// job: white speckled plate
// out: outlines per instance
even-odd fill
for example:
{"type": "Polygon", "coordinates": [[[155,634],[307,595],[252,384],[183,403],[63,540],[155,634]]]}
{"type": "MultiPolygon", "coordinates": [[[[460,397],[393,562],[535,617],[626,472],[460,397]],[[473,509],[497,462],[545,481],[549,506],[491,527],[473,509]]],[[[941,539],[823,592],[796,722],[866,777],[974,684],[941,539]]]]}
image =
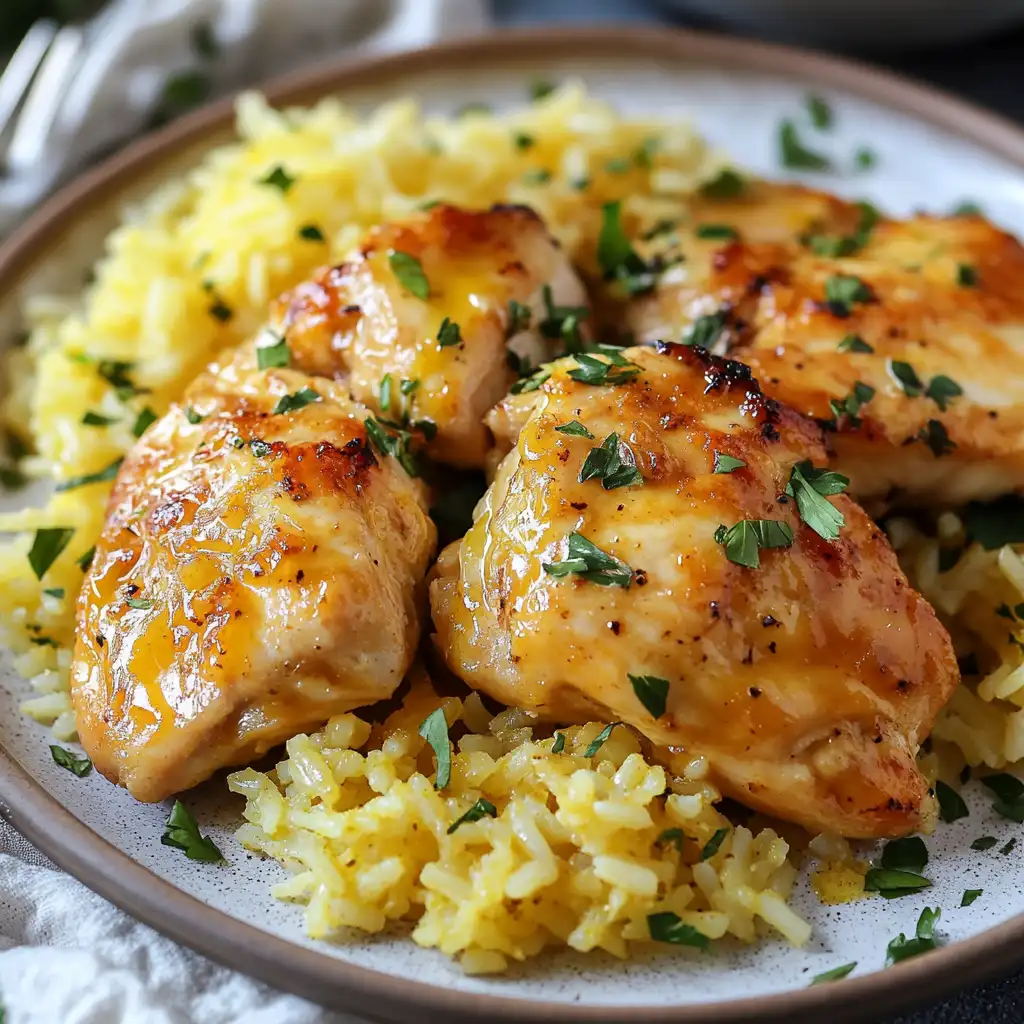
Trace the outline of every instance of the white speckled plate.
{"type": "MultiPolygon", "coordinates": [[[[972,814],[928,839],[934,887],[923,896],[867,900],[835,909],[819,905],[802,879],[796,905],[816,926],[810,946],[798,952],[775,940],[701,957],[677,950],[625,965],[603,956],[552,955],[499,979],[466,978],[439,953],[419,949],[401,935],[329,945],[304,939],[301,908],[272,901],[267,891],[282,869],[247,855],[230,837],[241,807],[218,778],[187,798],[230,859],[226,868],[195,864],[159,842],[168,807],[140,805],[95,774],[82,781],[51,764],[46,732],[18,715],[23,686],[6,665],[0,675],[0,776],[0,811],[57,862],[130,912],[207,955],[315,1000],[378,1018],[655,1019],[681,1022],[869,1018],[931,998],[1024,959],[1024,905],[1019,854],[1000,855],[998,849],[1021,829],[991,813],[982,794],[969,792],[972,814]],[[943,950],[883,971],[886,945],[899,931],[910,932],[923,906],[942,906],[943,950]],[[849,980],[808,990],[812,975],[854,960],[860,965],[849,980]],[[984,833],[997,837],[999,845],[988,853],[971,852],[970,841],[984,833]],[[958,907],[966,887],[985,891],[969,909],[958,907]]],[[[976,109],[875,71],[794,51],[667,30],[616,29],[514,34],[309,73],[271,87],[272,100],[305,103],[331,91],[364,105],[412,92],[434,111],[449,111],[471,98],[506,106],[523,101],[527,79],[578,76],[625,111],[692,119],[707,138],[759,173],[778,176],[773,133],[780,116],[798,113],[809,88],[831,100],[839,117],[827,147],[845,167],[857,146],[868,142],[881,158],[874,171],[815,177],[813,182],[903,213],[922,207],[942,212],[964,198],[976,199],[1001,224],[1024,233],[1024,132],[976,109]]],[[[228,104],[218,104],[129,149],[62,192],[0,251],[0,337],[10,337],[18,326],[18,303],[29,292],[75,291],[121,203],[225,134],[232,118],[228,104]]]]}

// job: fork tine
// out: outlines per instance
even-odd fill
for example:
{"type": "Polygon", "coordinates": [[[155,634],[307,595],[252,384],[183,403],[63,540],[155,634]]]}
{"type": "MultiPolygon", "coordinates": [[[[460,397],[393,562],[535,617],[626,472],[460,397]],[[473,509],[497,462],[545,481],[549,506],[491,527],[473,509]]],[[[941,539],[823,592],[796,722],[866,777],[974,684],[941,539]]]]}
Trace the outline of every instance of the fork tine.
{"type": "Polygon", "coordinates": [[[24,97],[58,30],[58,25],[54,20],[42,19],[35,22],[23,38],[0,77],[0,136],[5,131],[24,97]]]}
{"type": "Polygon", "coordinates": [[[73,26],[65,26],[55,35],[16,121],[7,157],[8,169],[13,172],[27,171],[36,165],[41,158],[61,103],[70,84],[79,56],[84,38],[83,30],[73,26]]]}

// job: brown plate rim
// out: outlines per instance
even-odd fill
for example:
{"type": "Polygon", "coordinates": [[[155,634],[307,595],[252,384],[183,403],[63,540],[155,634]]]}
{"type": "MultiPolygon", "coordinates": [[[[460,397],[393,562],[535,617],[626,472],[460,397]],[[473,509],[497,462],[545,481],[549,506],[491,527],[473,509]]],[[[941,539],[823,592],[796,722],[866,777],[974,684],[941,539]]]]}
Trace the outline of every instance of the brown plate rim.
{"type": "MultiPolygon", "coordinates": [[[[417,1013],[429,1020],[607,1021],[640,1020],[689,1024],[737,1024],[749,1021],[819,1021],[826,1012],[833,1021],[870,1020],[933,1000],[1024,963],[1024,914],[978,935],[892,968],[814,988],[720,1002],[670,1006],[639,1003],[606,1007],[462,992],[400,978],[348,963],[277,937],[210,907],[167,882],[110,844],[58,803],[7,751],[0,747],[0,814],[56,864],[141,921],[215,961],[323,1005],[381,1020],[402,1021],[417,1013]]],[[[273,80],[263,90],[274,105],[308,102],[338,89],[359,87],[392,75],[481,62],[520,61],[565,54],[696,61],[767,73],[851,93],[936,125],[1024,168],[1024,130],[1006,120],[942,92],[869,66],[788,47],[678,29],[607,25],[599,27],[534,28],[454,41],[404,53],[338,60],[273,80]]],[[[230,126],[234,101],[228,97],[180,119],[159,132],[138,141],[70,183],[49,200],[0,246],[0,288],[16,287],[25,272],[58,243],[59,234],[127,182],[153,169],[168,155],[230,126]]]]}

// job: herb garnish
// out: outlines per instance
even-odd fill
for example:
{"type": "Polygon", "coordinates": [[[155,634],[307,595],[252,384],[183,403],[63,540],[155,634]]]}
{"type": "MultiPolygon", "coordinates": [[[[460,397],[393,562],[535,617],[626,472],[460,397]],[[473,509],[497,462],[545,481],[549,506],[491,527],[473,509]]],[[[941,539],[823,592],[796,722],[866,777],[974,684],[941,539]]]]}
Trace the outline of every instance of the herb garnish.
{"type": "Polygon", "coordinates": [[[808,95],[806,99],[807,109],[814,127],[819,130],[825,130],[831,127],[833,123],[833,113],[831,107],[822,97],[815,95],[808,95]]]}
{"type": "Polygon", "coordinates": [[[698,346],[709,350],[718,339],[724,329],[728,315],[728,310],[722,309],[712,314],[708,314],[698,317],[683,334],[681,338],[681,344],[689,346],[698,346]]]}
{"type": "Polygon", "coordinates": [[[849,484],[849,478],[826,468],[815,468],[809,459],[793,466],[785,494],[795,497],[800,518],[824,540],[834,540],[838,538],[840,528],[845,524],[845,517],[824,497],[843,493],[849,484]]]}
{"type": "Polygon", "coordinates": [[[118,397],[123,400],[140,390],[134,382],[130,374],[135,364],[130,362],[115,360],[100,360],[97,364],[97,374],[118,392],[118,397]]]}
{"type": "Polygon", "coordinates": [[[95,556],[96,549],[95,545],[93,545],[76,560],[76,563],[80,569],[84,572],[88,571],[95,556]]]}
{"type": "Polygon", "coordinates": [[[252,438],[249,442],[250,451],[256,458],[262,458],[272,453],[273,449],[273,445],[259,438],[252,438]]]}
{"type": "Polygon", "coordinates": [[[639,485],[643,483],[643,477],[637,465],[633,452],[625,442],[621,442],[617,433],[613,432],[598,447],[591,449],[580,471],[578,479],[581,483],[595,478],[600,479],[605,490],[610,490],[626,486],[639,485]]]}
{"type": "Polygon", "coordinates": [[[534,168],[525,172],[522,177],[522,184],[529,186],[540,185],[548,183],[551,179],[552,175],[548,169],[544,168],[534,168]]]}
{"type": "Polygon", "coordinates": [[[304,240],[318,242],[324,242],[326,239],[321,229],[316,224],[307,224],[300,227],[297,235],[304,240]]]}
{"type": "Polygon", "coordinates": [[[564,733],[560,732],[556,732],[554,736],[554,741],[551,750],[552,754],[561,754],[564,750],[566,737],[564,733]]]}
{"type": "Polygon", "coordinates": [[[717,450],[713,451],[714,460],[713,467],[713,474],[724,474],[731,473],[740,468],[745,467],[746,463],[739,459],[724,453],[719,452],[717,450]]]}
{"type": "Polygon", "coordinates": [[[685,836],[683,829],[676,827],[663,830],[655,840],[655,845],[661,846],[662,845],[671,844],[675,846],[678,852],[682,853],[685,836]]]}
{"type": "Polygon", "coordinates": [[[924,391],[925,387],[912,366],[906,362],[888,359],[888,370],[897,381],[907,397],[919,397],[924,391]]]}
{"type": "Polygon", "coordinates": [[[56,492],[62,492],[91,484],[111,481],[115,479],[124,458],[119,457],[102,470],[92,473],[70,478],[60,482],[55,487],[56,492]]]}
{"type": "Polygon", "coordinates": [[[524,151],[532,147],[535,143],[536,139],[532,135],[519,131],[513,132],[513,142],[516,149],[524,151]]]}
{"type": "Polygon", "coordinates": [[[807,149],[800,141],[796,126],[792,120],[784,119],[779,126],[778,139],[779,155],[782,165],[787,168],[803,170],[820,171],[830,170],[831,166],[830,160],[824,156],[807,149]]]}
{"type": "Polygon", "coordinates": [[[156,413],[149,406],[145,406],[139,413],[133,425],[132,432],[136,438],[140,438],[145,432],[158,418],[156,413]]]}
{"type": "Polygon", "coordinates": [[[887,962],[895,963],[937,948],[938,942],[934,934],[934,928],[941,916],[941,908],[925,908],[922,912],[917,923],[915,937],[908,940],[902,933],[888,944],[887,951],[887,962]]]}
{"type": "Polygon", "coordinates": [[[438,343],[441,348],[459,345],[462,341],[459,324],[451,320],[446,316],[443,320],[438,331],[437,338],[438,343]]]}
{"type": "Polygon", "coordinates": [[[948,376],[940,374],[932,378],[925,392],[926,397],[932,399],[943,413],[947,410],[949,402],[954,398],[963,395],[963,390],[959,384],[948,376]]]}
{"type": "Polygon", "coordinates": [[[864,341],[860,335],[854,334],[847,334],[841,341],[837,347],[837,351],[841,352],[860,353],[874,353],[873,347],[864,341]]]}
{"type": "MultiPolygon", "coordinates": [[[[544,337],[551,339],[562,339],[566,344],[566,352],[575,353],[581,347],[578,330],[578,324],[590,314],[587,306],[558,306],[554,304],[552,290],[549,284],[542,287],[542,295],[545,311],[545,318],[539,323],[539,328],[544,337]]],[[[529,325],[528,318],[525,325],[529,325]]]]}
{"type": "Polygon", "coordinates": [[[597,259],[606,280],[614,280],[621,284],[628,295],[639,295],[653,288],[657,276],[653,267],[649,265],[636,253],[627,236],[621,221],[621,203],[617,201],[603,204],[602,211],[603,220],[597,248],[597,259]]]}
{"type": "Polygon", "coordinates": [[[276,165],[263,179],[258,179],[257,183],[278,189],[282,194],[286,194],[294,184],[297,179],[289,175],[282,165],[276,165]]]}
{"type": "Polygon", "coordinates": [[[541,369],[530,376],[521,378],[512,385],[510,389],[510,394],[520,394],[533,392],[541,387],[551,376],[551,370],[541,369]]]}
{"type": "Polygon", "coordinates": [[[705,951],[709,948],[710,940],[693,926],[683,922],[679,916],[673,912],[661,912],[648,915],[647,920],[651,940],[695,948],[705,951]]]}
{"type": "Polygon", "coordinates": [[[968,907],[972,905],[983,892],[981,889],[964,890],[960,906],[963,907],[968,907]]]}
{"type": "Polygon", "coordinates": [[[966,803],[958,792],[940,780],[935,784],[935,792],[939,806],[940,818],[944,823],[951,823],[962,818],[969,816],[969,810],[966,803]]]}
{"type": "Polygon", "coordinates": [[[951,212],[952,216],[962,217],[971,216],[982,216],[984,211],[982,207],[977,202],[969,200],[965,200],[956,205],[951,212]]]}
{"type": "Polygon", "coordinates": [[[127,606],[136,610],[149,610],[153,608],[156,603],[154,599],[136,598],[128,598],[126,601],[127,606]]]}
{"type": "Polygon", "coordinates": [[[322,399],[318,392],[306,386],[293,393],[283,395],[272,410],[273,414],[281,414],[299,410],[322,399]]]}
{"type": "Polygon", "coordinates": [[[209,314],[220,322],[224,323],[230,321],[233,317],[234,313],[230,306],[227,305],[221,297],[215,295],[208,309],[209,314]]]}
{"type": "Polygon", "coordinates": [[[64,598],[65,594],[64,588],[44,588],[43,593],[54,598],[59,599],[64,598]]]}
{"type": "Polygon", "coordinates": [[[840,400],[834,399],[830,400],[830,407],[834,417],[831,426],[837,426],[839,420],[847,419],[850,425],[856,427],[861,423],[859,416],[860,408],[875,397],[875,388],[856,380],[850,393],[844,398],[840,400]]]}
{"type": "Polygon", "coordinates": [[[976,287],[979,282],[979,277],[977,268],[969,264],[959,263],[957,269],[957,282],[960,287],[976,287]]]}
{"type": "Polygon", "coordinates": [[[641,367],[625,358],[613,350],[601,349],[601,353],[607,357],[607,362],[587,353],[580,352],[574,355],[578,367],[568,370],[568,376],[575,381],[591,385],[605,385],[612,386],[631,382],[641,371],[641,367]]]}
{"type": "Polygon", "coordinates": [[[631,162],[628,158],[622,157],[615,157],[605,161],[604,168],[607,173],[616,175],[627,173],[631,167],[631,162]]]}
{"type": "Polygon", "coordinates": [[[804,243],[818,256],[837,259],[852,255],[866,245],[874,228],[881,216],[877,208],[865,201],[861,201],[856,204],[860,214],[857,228],[853,235],[845,236],[811,235],[804,238],[804,243]]]}
{"type": "Polygon", "coordinates": [[[383,411],[390,411],[391,396],[392,374],[386,373],[382,378],[379,385],[378,394],[378,400],[379,408],[383,411]]]}
{"type": "Polygon", "coordinates": [[[814,986],[819,984],[842,979],[848,976],[857,966],[857,962],[851,962],[813,976],[809,986],[814,986]]]}
{"type": "Polygon", "coordinates": [[[713,224],[712,223],[699,225],[696,230],[696,236],[701,239],[718,240],[737,240],[739,237],[739,233],[735,227],[725,224],[713,224]]]}
{"type": "Polygon", "coordinates": [[[272,368],[287,367],[290,362],[291,352],[285,336],[272,335],[276,338],[275,344],[256,346],[256,352],[258,369],[262,370],[272,368]]]}
{"type": "Polygon", "coordinates": [[[506,340],[530,327],[532,316],[530,307],[511,298],[508,303],[507,314],[506,340]]]}
{"type": "Polygon", "coordinates": [[[190,405],[185,408],[185,415],[189,424],[196,425],[202,423],[205,417],[196,412],[196,410],[190,405]]]}
{"type": "Polygon", "coordinates": [[[1010,854],[1015,847],[1017,842],[1016,837],[1012,837],[1000,850],[999,853],[1004,856],[1010,854]]]}
{"type": "Polygon", "coordinates": [[[542,568],[545,573],[559,579],[573,573],[582,579],[604,586],[618,586],[628,589],[632,580],[633,571],[626,563],[603,551],[582,535],[574,531],[568,535],[567,558],[559,562],[542,563],[542,568]]]}
{"type": "Polygon", "coordinates": [[[536,102],[545,98],[555,91],[556,85],[546,80],[536,79],[530,82],[529,91],[531,101],[536,102]]]}
{"type": "Polygon", "coordinates": [[[594,439],[594,435],[581,423],[577,419],[555,427],[555,431],[568,435],[584,437],[588,439],[594,439]]]}
{"type": "Polygon", "coordinates": [[[479,798],[467,811],[448,827],[447,834],[453,834],[462,824],[476,822],[487,816],[495,818],[499,815],[494,804],[484,798],[479,798]]]}
{"type": "Polygon", "coordinates": [[[881,867],[886,869],[905,870],[920,872],[927,865],[929,857],[926,845],[920,837],[908,837],[887,842],[883,850],[880,860],[881,867]]]}
{"type": "Polygon", "coordinates": [[[99,427],[105,427],[113,424],[119,422],[119,418],[102,415],[88,410],[82,417],[81,422],[84,425],[99,427]]]}
{"type": "Polygon", "coordinates": [[[430,285],[419,259],[408,253],[398,250],[393,250],[388,253],[389,266],[402,287],[421,300],[426,300],[430,292],[430,285]]]}
{"type": "Polygon", "coordinates": [[[872,168],[877,164],[878,158],[874,150],[866,146],[862,146],[857,149],[854,155],[854,163],[857,168],[863,170],[868,170],[872,168]]]}
{"type": "Polygon", "coordinates": [[[982,836],[975,840],[971,844],[971,849],[978,852],[984,852],[990,849],[996,845],[997,839],[991,836],[982,836]]]}
{"type": "Polygon", "coordinates": [[[372,444],[382,455],[394,457],[410,477],[418,477],[419,469],[414,453],[409,448],[412,437],[410,432],[399,427],[392,428],[395,432],[391,432],[379,421],[371,416],[366,419],[365,426],[368,438],[372,444]]]}
{"type": "Polygon", "coordinates": [[[451,776],[451,749],[448,733],[448,726],[443,708],[438,708],[429,715],[420,725],[418,731],[433,749],[436,759],[436,775],[434,787],[437,791],[443,789],[449,784],[451,776]]]}
{"type": "Polygon", "coordinates": [[[588,745],[584,752],[584,756],[589,758],[595,756],[600,749],[610,737],[614,728],[621,723],[615,722],[607,724],[588,745]]]}
{"type": "Polygon", "coordinates": [[[407,396],[416,391],[420,385],[419,379],[408,379],[402,378],[399,389],[402,395],[407,396]]]}
{"type": "Polygon", "coordinates": [[[656,720],[665,714],[668,693],[670,685],[668,680],[653,676],[628,674],[629,680],[638,699],[656,720]]]}
{"type": "Polygon", "coordinates": [[[940,457],[951,452],[957,448],[957,444],[951,440],[945,427],[939,420],[929,419],[926,424],[918,433],[917,437],[926,443],[936,457],[940,457]]]}
{"type": "Polygon", "coordinates": [[[874,296],[870,288],[858,277],[851,275],[837,274],[829,277],[826,282],[825,293],[826,302],[830,311],[834,315],[841,318],[845,318],[851,316],[851,307],[856,303],[866,303],[871,301],[874,296]]]}
{"type": "Polygon", "coordinates": [[[731,829],[724,827],[715,831],[715,832],[702,849],[699,856],[699,861],[703,862],[714,856],[719,850],[725,838],[731,829]]]}
{"type": "Polygon", "coordinates": [[[1015,777],[1006,773],[998,773],[985,776],[980,779],[981,783],[993,793],[996,798],[991,807],[1000,815],[1024,825],[1024,783],[1015,777]]]}
{"type": "Polygon", "coordinates": [[[787,547],[793,543],[792,528],[785,522],[769,520],[743,520],[731,527],[719,526],[714,535],[715,542],[724,545],[726,557],[734,563],[756,570],[760,565],[759,550],[787,547]]]}
{"type": "Polygon", "coordinates": [[[71,751],[56,745],[50,745],[49,749],[55,763],[80,778],[87,776],[91,771],[93,766],[91,760],[86,756],[78,757],[71,751]]]}
{"type": "Polygon", "coordinates": [[[745,190],[747,183],[746,179],[735,170],[731,168],[724,168],[712,179],[704,183],[700,189],[701,194],[706,198],[719,200],[735,198],[742,194],[745,190]]]}
{"type": "Polygon", "coordinates": [[[183,850],[190,860],[211,863],[225,860],[223,854],[210,838],[201,834],[194,817],[180,801],[176,799],[166,823],[165,832],[161,839],[162,844],[183,850]]]}

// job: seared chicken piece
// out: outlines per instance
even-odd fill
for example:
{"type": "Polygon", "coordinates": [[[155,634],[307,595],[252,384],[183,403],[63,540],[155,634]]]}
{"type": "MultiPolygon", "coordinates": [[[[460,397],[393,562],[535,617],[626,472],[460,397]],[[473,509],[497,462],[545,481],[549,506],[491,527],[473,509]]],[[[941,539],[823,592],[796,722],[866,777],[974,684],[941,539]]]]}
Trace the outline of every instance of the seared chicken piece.
{"type": "Polygon", "coordinates": [[[677,246],[686,260],[668,268],[656,293],[635,300],[625,317],[638,342],[695,340],[749,364],[768,394],[834,430],[835,466],[851,478],[851,493],[875,512],[891,505],[954,505],[1024,489],[1024,248],[979,216],[880,220],[872,209],[793,186],[750,183],[740,199],[696,202],[689,225],[651,239],[651,247],[677,246]]]}
{"type": "Polygon", "coordinates": [[[927,826],[934,816],[933,800],[914,762],[918,747],[959,680],[952,645],[930,606],[911,589],[883,533],[841,489],[835,475],[815,473],[827,457],[818,426],[763,396],[746,367],[694,347],[628,348],[605,375],[585,356],[560,360],[537,392],[509,400],[517,407],[532,399],[533,409],[462,541],[442,552],[430,589],[437,644],[451,669],[471,686],[553,722],[625,721],[684,760],[702,756],[722,791],[755,808],[822,830],[858,837],[895,836],[927,826]]]}
{"type": "Polygon", "coordinates": [[[365,411],[350,401],[341,385],[288,370],[236,372],[232,367],[199,377],[183,402],[150,428],[125,460],[111,496],[107,521],[79,598],[72,690],[81,741],[99,770],[143,801],[155,801],[199,783],[219,767],[247,762],[294,734],[317,727],[331,715],[391,696],[412,661],[419,637],[424,575],[434,551],[436,531],[426,511],[423,486],[367,442],[365,411]]]}
{"type": "Polygon", "coordinates": [[[441,462],[468,468],[482,468],[492,442],[482,418],[506,393],[518,374],[512,366],[522,360],[534,366],[564,349],[566,339],[586,338],[586,293],[571,266],[536,214],[526,207],[497,206],[488,211],[472,212],[441,204],[407,223],[385,225],[370,232],[362,246],[340,265],[325,270],[277,302],[269,334],[257,343],[271,346],[283,335],[291,351],[291,366],[311,374],[348,379],[352,396],[386,419],[420,425],[429,442],[426,452],[441,462]]]}

